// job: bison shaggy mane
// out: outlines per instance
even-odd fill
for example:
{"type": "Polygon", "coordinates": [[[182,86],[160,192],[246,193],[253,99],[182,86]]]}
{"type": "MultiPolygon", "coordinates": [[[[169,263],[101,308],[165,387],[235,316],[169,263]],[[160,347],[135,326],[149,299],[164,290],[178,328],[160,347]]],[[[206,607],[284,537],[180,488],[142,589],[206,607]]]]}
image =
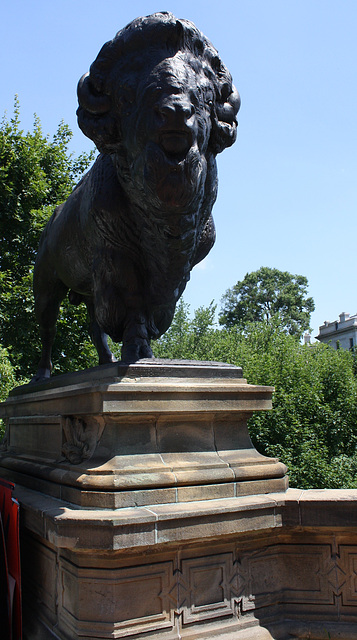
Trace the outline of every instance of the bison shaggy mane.
{"type": "Polygon", "coordinates": [[[215,91],[215,110],[212,116],[212,129],[209,147],[215,155],[233,144],[236,139],[237,129],[236,115],[240,106],[240,97],[232,82],[231,74],[223,63],[216,49],[200,30],[190,21],[176,18],[171,12],[160,12],[148,16],[135,19],[116,34],[112,40],[104,44],[97,57],[91,66],[89,74],[85,74],[79,82],[78,95],[80,105],[77,112],[79,126],[85,135],[92,139],[100,151],[109,153],[117,150],[121,138],[120,129],[117,125],[117,117],[126,108],[130,108],[130,94],[142,72],[143,62],[156,52],[161,56],[172,57],[179,51],[185,51],[192,54],[191,63],[194,67],[198,59],[205,74],[215,91]]]}

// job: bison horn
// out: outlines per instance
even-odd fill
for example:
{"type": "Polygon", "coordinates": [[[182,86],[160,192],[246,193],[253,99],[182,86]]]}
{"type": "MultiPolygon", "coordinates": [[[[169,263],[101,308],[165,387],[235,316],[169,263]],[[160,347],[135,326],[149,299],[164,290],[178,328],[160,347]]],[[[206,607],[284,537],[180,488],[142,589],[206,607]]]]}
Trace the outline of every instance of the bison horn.
{"type": "Polygon", "coordinates": [[[233,108],[236,114],[239,110],[241,105],[241,99],[239,94],[237,90],[233,84],[232,88],[232,92],[229,97],[228,101],[233,108]]]}
{"type": "Polygon", "coordinates": [[[236,88],[233,85],[232,91],[226,100],[223,104],[217,104],[217,116],[220,121],[225,123],[232,124],[235,122],[235,118],[240,107],[240,96],[236,88]]]}
{"type": "Polygon", "coordinates": [[[77,92],[78,100],[81,107],[93,114],[103,114],[109,111],[111,107],[110,97],[97,91],[93,85],[88,72],[81,77],[78,83],[77,92]]]}

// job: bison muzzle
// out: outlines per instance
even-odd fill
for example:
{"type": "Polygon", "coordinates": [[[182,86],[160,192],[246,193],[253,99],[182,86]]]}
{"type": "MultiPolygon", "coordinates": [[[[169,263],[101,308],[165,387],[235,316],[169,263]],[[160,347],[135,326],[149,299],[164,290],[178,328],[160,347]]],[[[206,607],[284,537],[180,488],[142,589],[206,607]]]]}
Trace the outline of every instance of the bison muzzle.
{"type": "Polygon", "coordinates": [[[42,234],[34,272],[35,313],[39,324],[43,349],[35,382],[49,377],[52,369],[51,354],[60,304],[67,294],[73,304],[85,303],[88,311],[91,337],[98,352],[99,364],[113,362],[113,356],[107,344],[108,335],[116,342],[122,342],[121,360],[128,363],[152,356],[150,340],[163,334],[171,324],[176,304],[188,281],[192,267],[207,255],[216,238],[211,211],[217,195],[216,155],[235,141],[239,98],[230,75],[213,46],[192,23],[164,12],[135,20],[102,47],[88,74],[82,76],[78,86],[78,122],[82,132],[94,141],[100,153],[92,168],[81,180],[65,203],[57,207],[42,234]]]}

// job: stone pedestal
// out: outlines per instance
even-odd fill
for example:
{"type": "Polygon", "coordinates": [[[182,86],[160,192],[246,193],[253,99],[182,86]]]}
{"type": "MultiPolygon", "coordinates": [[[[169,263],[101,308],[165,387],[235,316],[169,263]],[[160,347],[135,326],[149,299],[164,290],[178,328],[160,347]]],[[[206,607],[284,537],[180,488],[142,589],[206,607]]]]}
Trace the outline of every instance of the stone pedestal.
{"type": "Polygon", "coordinates": [[[286,467],[277,460],[263,457],[253,447],[248,434],[247,421],[254,411],[270,409],[272,388],[247,385],[240,368],[214,363],[144,361],[128,366],[119,363],[53,379],[47,384],[18,388],[0,408],[0,414],[8,424],[0,462],[0,476],[14,480],[22,510],[22,557],[26,640],[44,639],[155,638],[271,638],[269,632],[261,627],[252,607],[242,619],[240,608],[239,560],[235,549],[239,536],[254,538],[277,527],[276,499],[266,498],[264,494],[284,495],[287,487],[286,467]]]}
{"type": "Polygon", "coordinates": [[[256,453],[247,433],[247,420],[253,411],[270,409],[272,388],[248,386],[239,368],[209,363],[160,363],[141,362],[127,367],[117,364],[55,379],[44,385],[17,389],[0,408],[0,415],[7,420],[7,434],[0,460],[0,475],[17,482],[15,494],[21,505],[21,551],[23,574],[24,640],[96,640],[114,638],[157,640],[357,640],[357,491],[303,491],[288,488],[284,465],[256,453]]]}
{"type": "Polygon", "coordinates": [[[248,434],[247,421],[254,411],[271,409],[272,388],[248,385],[240,368],[216,363],[196,363],[177,361],[142,361],[134,365],[114,364],[56,378],[45,384],[18,388],[2,406],[0,415],[7,419],[6,445],[0,462],[5,474],[24,486],[87,508],[116,508],[154,504],[168,504],[215,498],[223,498],[285,490],[287,486],[286,469],[278,460],[264,457],[254,449],[248,434]]]}

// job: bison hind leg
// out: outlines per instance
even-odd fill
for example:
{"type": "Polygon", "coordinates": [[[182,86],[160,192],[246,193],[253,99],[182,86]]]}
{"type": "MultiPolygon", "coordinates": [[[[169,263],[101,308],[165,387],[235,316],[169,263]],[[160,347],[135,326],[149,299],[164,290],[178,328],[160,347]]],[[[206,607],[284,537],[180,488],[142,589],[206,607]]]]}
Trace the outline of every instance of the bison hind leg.
{"type": "Polygon", "coordinates": [[[86,305],[90,321],[89,330],[91,339],[98,353],[99,365],[112,363],[116,361],[115,358],[108,345],[107,339],[107,335],[101,328],[96,319],[94,306],[91,301],[85,300],[86,305]]]}
{"type": "Polygon", "coordinates": [[[42,351],[40,360],[38,366],[37,372],[30,382],[36,383],[48,380],[51,374],[52,368],[51,356],[53,343],[56,335],[56,324],[59,312],[60,305],[68,290],[66,286],[59,280],[41,277],[37,274],[34,280],[35,314],[39,325],[42,347],[42,351]]]}

